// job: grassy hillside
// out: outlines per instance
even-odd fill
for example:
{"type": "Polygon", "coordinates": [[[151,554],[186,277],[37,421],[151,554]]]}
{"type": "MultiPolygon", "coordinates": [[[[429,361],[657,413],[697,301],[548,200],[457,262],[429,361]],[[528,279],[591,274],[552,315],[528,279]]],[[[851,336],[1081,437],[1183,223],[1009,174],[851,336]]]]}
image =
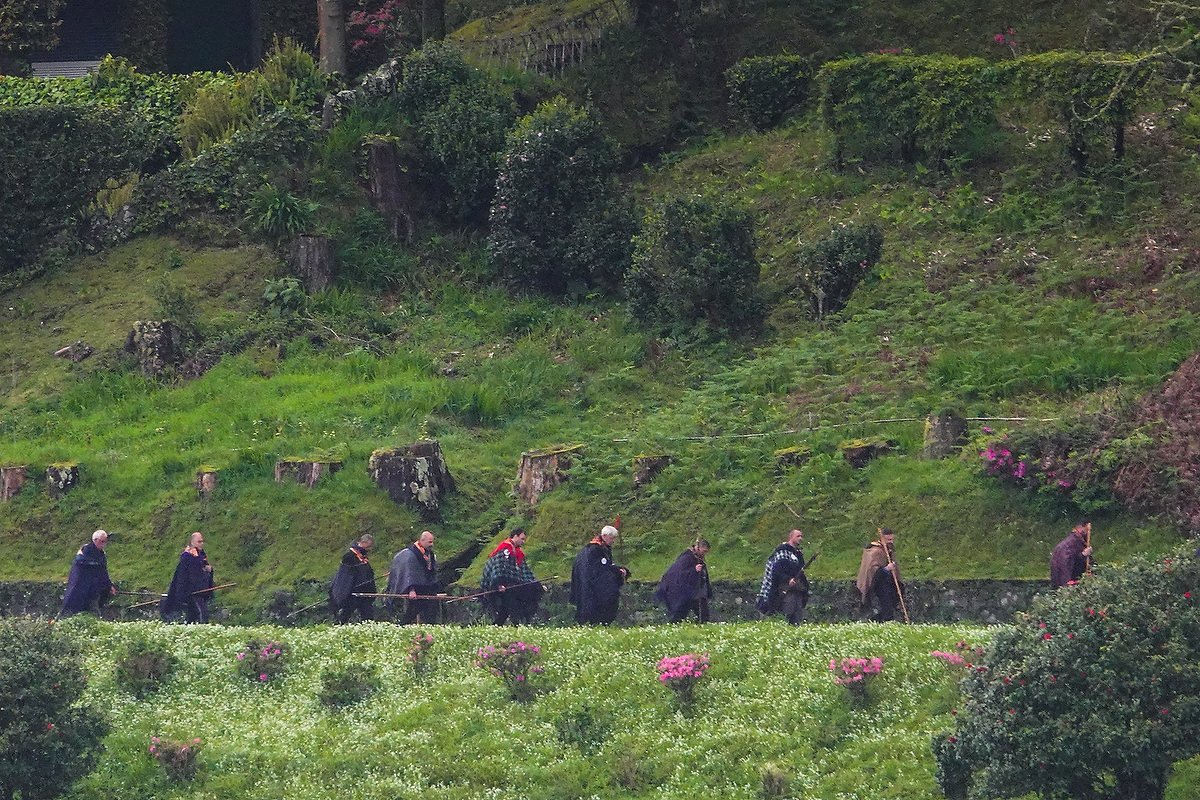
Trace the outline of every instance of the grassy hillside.
{"type": "MultiPolygon", "coordinates": [[[[199,239],[141,238],[50,272],[0,296],[0,464],[80,463],[83,485],[60,501],[27,489],[0,516],[0,579],[62,580],[74,550],[96,526],[119,532],[109,552],[114,576],[130,585],[165,587],[186,532],[202,528],[219,578],[240,583],[228,601],[250,609],[298,580],[325,580],[350,537],[372,531],[387,558],[426,525],[369,483],[365,463],[372,449],[429,436],[440,440],[459,488],[434,528],[443,562],[519,523],[531,529],[530,551],[539,574],[565,574],[575,549],[618,513],[626,523],[617,556],[642,580],[653,580],[697,534],[711,539],[714,579],[753,579],[785,530],[799,523],[822,554],[816,577],[851,577],[863,542],[878,526],[897,527],[909,576],[1043,578],[1047,553],[1077,514],[1092,513],[1102,559],[1163,550],[1178,537],[1169,524],[1141,515],[1003,487],[982,475],[977,453],[984,423],[1001,432],[1010,422],[975,422],[962,457],[933,462],[919,459],[924,416],[952,407],[971,417],[1092,417],[1126,407],[1200,346],[1200,239],[1195,236],[1198,114],[1172,87],[1161,87],[1128,134],[1129,157],[1079,178],[1072,173],[1042,120],[1005,108],[1000,131],[942,170],[858,160],[834,171],[827,136],[813,115],[767,135],[712,134],[623,177],[638,201],[709,190],[740,198],[754,210],[768,314],[759,330],[731,339],[703,329],[670,336],[638,328],[620,299],[592,296],[568,303],[518,294],[499,282],[477,232],[427,223],[414,247],[394,246],[364,211],[355,148],[375,120],[364,114],[336,127],[318,149],[326,161],[294,167],[331,212],[323,220],[357,271],[292,315],[261,301],[265,281],[281,272],[277,257],[265,245],[218,246],[230,233],[199,239]],[[843,312],[817,323],[795,286],[798,246],[850,221],[877,222],[884,231],[883,259],[843,312]],[[156,382],[140,377],[117,351],[134,320],[181,310],[195,323],[198,377],[156,382]],[[530,510],[510,495],[521,451],[576,442],[585,445],[567,483],[530,510]],[[272,483],[273,462],[292,456],[343,459],[347,468],[310,490],[272,483]],[[895,441],[893,453],[858,471],[844,463],[841,444],[876,437],[895,441]],[[649,487],[633,489],[631,460],[648,453],[671,453],[676,461],[649,487]],[[92,359],[73,366],[49,353],[81,337],[100,350],[92,359]],[[190,485],[200,467],[220,470],[218,493],[202,503],[190,485]],[[803,467],[777,472],[774,451],[807,446],[813,455],[803,467]]],[[[968,15],[981,32],[998,24],[998,10],[871,6],[882,30],[919,32],[912,16],[925,9],[930,38],[921,48],[976,53],[984,44],[953,46],[950,17],[968,15]]],[[[761,3],[729,30],[736,47],[762,53],[791,46],[781,15],[799,13],[797,4],[761,3]]],[[[828,48],[858,50],[869,27],[814,5],[813,24],[828,48]]],[[[619,106],[623,74],[584,71],[563,83],[594,80],[599,106],[636,115],[637,105],[619,106]]],[[[1049,38],[1050,5],[1009,9],[1049,38]]],[[[1088,8],[1074,6],[1065,32],[1085,30],[1088,8]]],[[[667,75],[674,66],[634,61],[647,76],[667,75]]]]}

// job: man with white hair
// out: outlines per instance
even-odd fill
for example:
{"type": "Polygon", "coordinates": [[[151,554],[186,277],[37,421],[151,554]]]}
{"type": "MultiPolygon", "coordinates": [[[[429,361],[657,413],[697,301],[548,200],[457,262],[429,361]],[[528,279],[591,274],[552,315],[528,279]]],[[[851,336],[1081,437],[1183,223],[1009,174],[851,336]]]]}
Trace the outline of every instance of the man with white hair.
{"type": "Polygon", "coordinates": [[[117,589],[109,577],[105,549],[110,535],[105,530],[97,530],[92,534],[91,541],[79,548],[71,567],[59,617],[65,617],[86,611],[98,614],[99,606],[117,593],[117,589]]]}
{"type": "Polygon", "coordinates": [[[620,588],[630,576],[629,569],[613,564],[612,545],[619,533],[616,526],[607,525],[578,553],[573,565],[569,600],[576,606],[576,621],[585,624],[609,624],[616,619],[619,604],[620,588]]]}

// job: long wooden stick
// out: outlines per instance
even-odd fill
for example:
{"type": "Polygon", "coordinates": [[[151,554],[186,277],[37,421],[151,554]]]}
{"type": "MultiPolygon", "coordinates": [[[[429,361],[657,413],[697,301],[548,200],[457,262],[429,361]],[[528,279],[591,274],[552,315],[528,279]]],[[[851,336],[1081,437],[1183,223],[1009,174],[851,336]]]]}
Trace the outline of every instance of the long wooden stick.
{"type": "MultiPolygon", "coordinates": [[[[129,610],[131,610],[157,603],[168,596],[167,594],[160,594],[159,596],[146,601],[140,602],[129,606],[129,610]]],[[[195,591],[190,594],[197,595],[206,594],[221,589],[228,588],[238,585],[235,583],[230,583],[195,591]]]]}
{"type": "MultiPolygon", "coordinates": [[[[1091,539],[1092,525],[1090,521],[1085,525],[1085,546],[1091,549],[1091,539]]],[[[1094,562],[1091,553],[1086,558],[1086,571],[1088,575],[1092,575],[1094,562]]]]}
{"type": "MultiPolygon", "coordinates": [[[[326,597],[311,604],[296,610],[285,616],[284,619],[289,619],[299,614],[317,607],[321,605],[330,603],[330,598],[326,597]]],[[[369,584],[374,585],[377,578],[373,577],[367,580],[361,581],[351,588],[355,588],[369,584]]]]}
{"type": "Polygon", "coordinates": [[[352,592],[350,596],[357,597],[367,597],[398,598],[416,600],[449,600],[451,596],[445,593],[441,593],[434,595],[417,595],[413,596],[408,594],[393,593],[361,592],[352,592]]]}
{"type": "MultiPolygon", "coordinates": [[[[891,573],[906,624],[911,624],[905,601],[896,570],[894,568],[891,573]]],[[[896,564],[894,553],[890,548],[884,537],[881,529],[879,529],[880,541],[883,546],[889,562],[896,564]]]]}
{"type": "MultiPolygon", "coordinates": [[[[495,589],[454,597],[446,602],[458,602],[470,600],[500,592],[502,589],[495,589]]],[[[532,585],[538,583],[548,583],[557,580],[561,577],[556,575],[544,580],[537,580],[506,586],[505,591],[516,588],[532,585]]]]}

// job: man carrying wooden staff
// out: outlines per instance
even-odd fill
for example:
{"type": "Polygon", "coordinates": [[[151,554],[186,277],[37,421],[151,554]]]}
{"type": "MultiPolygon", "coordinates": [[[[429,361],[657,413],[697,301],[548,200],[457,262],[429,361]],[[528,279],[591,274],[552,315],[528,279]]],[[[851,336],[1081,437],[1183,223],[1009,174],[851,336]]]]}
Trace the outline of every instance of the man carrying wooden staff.
{"type": "Polygon", "coordinates": [[[400,624],[410,624],[419,618],[422,624],[436,624],[439,615],[437,564],[433,548],[434,534],[427,530],[422,532],[414,543],[396,554],[391,562],[387,592],[391,596],[388,600],[389,607],[393,605],[394,598],[403,595],[407,597],[405,610],[400,624]]]}
{"type": "Polygon", "coordinates": [[[856,581],[860,594],[862,606],[866,607],[872,604],[872,599],[877,610],[871,616],[872,621],[882,622],[894,620],[897,606],[901,607],[906,622],[909,621],[904,596],[904,588],[894,554],[895,533],[889,528],[880,528],[878,541],[873,541],[864,549],[856,581]]]}
{"type": "Polygon", "coordinates": [[[362,621],[371,621],[374,617],[373,598],[362,594],[375,593],[377,589],[374,570],[369,561],[369,553],[374,544],[374,537],[368,533],[359,537],[343,556],[331,584],[329,597],[332,610],[337,624],[348,624],[356,611],[362,621]]]}
{"type": "Polygon", "coordinates": [[[1085,572],[1090,572],[1093,549],[1091,545],[1091,522],[1081,520],[1072,530],[1068,536],[1056,545],[1052,552],[1050,560],[1050,578],[1052,589],[1079,582],[1085,572]]]}

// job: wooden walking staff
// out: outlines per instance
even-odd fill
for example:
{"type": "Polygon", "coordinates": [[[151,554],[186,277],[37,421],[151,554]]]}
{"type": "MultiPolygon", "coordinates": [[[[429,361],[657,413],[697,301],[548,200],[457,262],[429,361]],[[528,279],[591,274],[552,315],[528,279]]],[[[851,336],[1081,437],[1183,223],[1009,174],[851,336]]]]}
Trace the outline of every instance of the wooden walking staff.
{"type": "MultiPolygon", "coordinates": [[[[1085,524],[1085,548],[1092,548],[1091,538],[1092,526],[1090,521],[1085,524]]],[[[1086,557],[1086,572],[1089,576],[1093,574],[1094,559],[1090,553],[1086,557]]]]}
{"type": "MultiPolygon", "coordinates": [[[[911,622],[897,573],[898,569],[892,569],[891,573],[906,624],[911,624],[911,622]]],[[[890,548],[883,534],[883,528],[878,528],[879,538],[889,562],[896,564],[894,553],[890,548]]]]}
{"type": "MultiPolygon", "coordinates": [[[[167,594],[162,594],[152,599],[131,605],[128,610],[131,610],[150,605],[160,602],[162,599],[167,597],[167,594]]],[[[229,588],[237,585],[235,582],[221,585],[195,591],[191,595],[197,595],[206,594],[221,589],[229,588]]]]}

